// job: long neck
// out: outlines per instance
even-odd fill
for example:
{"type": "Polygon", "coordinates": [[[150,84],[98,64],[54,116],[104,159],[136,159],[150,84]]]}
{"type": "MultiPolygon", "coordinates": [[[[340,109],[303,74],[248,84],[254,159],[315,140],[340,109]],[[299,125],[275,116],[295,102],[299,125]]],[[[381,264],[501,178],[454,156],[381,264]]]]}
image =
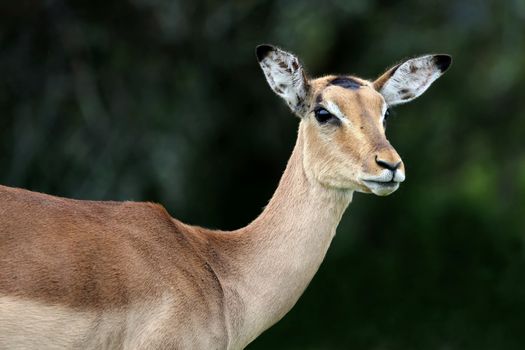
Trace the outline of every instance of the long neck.
{"type": "Polygon", "coordinates": [[[329,189],[308,176],[303,164],[304,145],[302,131],[300,126],[297,143],[276,191],[269,203],[260,216],[246,227],[236,232],[239,245],[237,265],[240,277],[233,282],[246,310],[243,321],[244,335],[250,341],[285,315],[294,305],[317,271],[335,234],[336,228],[344,211],[352,199],[352,192],[329,189]]]}

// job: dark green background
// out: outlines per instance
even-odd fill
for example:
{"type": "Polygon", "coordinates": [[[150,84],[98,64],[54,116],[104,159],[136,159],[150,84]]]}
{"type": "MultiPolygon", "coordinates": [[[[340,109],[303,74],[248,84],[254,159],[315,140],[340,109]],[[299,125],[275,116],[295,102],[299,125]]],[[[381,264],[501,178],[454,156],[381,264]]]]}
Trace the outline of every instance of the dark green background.
{"type": "Polygon", "coordinates": [[[341,0],[327,1],[231,1],[131,0],[96,1],[20,0],[0,4],[0,183],[63,196],[88,199],[148,200],[163,203],[172,215],[189,223],[230,230],[245,225],[259,213],[272,194],[294,143],[298,121],[269,89],[254,58],[255,45],[270,42],[297,53],[311,74],[352,73],[370,79],[403,58],[431,52],[450,53],[454,58],[453,67],[418,100],[398,108],[389,122],[388,137],[406,163],[407,180],[394,195],[384,198],[357,194],[345,215],[324,264],[295,308],[278,324],[254,342],[249,349],[525,349],[525,102],[525,4],[524,0],[390,1],[341,0]]]}

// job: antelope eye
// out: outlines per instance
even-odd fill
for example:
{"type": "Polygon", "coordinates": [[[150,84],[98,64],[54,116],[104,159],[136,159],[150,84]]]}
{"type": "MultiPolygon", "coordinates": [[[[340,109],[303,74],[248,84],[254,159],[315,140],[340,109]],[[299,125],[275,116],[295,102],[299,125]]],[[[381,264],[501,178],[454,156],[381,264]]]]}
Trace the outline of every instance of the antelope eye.
{"type": "Polygon", "coordinates": [[[320,107],[314,110],[316,120],[321,124],[325,124],[329,122],[334,122],[339,121],[336,117],[326,110],[325,108],[320,107]]]}

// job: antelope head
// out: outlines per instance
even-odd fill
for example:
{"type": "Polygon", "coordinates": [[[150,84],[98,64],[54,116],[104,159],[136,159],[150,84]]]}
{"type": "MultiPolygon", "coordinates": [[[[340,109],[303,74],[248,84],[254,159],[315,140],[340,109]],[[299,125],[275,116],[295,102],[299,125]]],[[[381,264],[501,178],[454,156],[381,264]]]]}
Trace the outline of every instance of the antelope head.
{"type": "Polygon", "coordinates": [[[393,193],[405,179],[405,169],[401,158],[386,138],[385,131],[389,110],[393,106],[411,101],[421,95],[438,78],[447,70],[451,63],[451,57],[447,55],[427,55],[411,59],[392,67],[374,81],[369,81],[353,76],[342,75],[338,76],[331,75],[313,79],[308,78],[298,59],[292,54],[270,45],[259,45],[256,50],[257,59],[272,90],[281,97],[295,114],[301,118],[299,137],[303,138],[303,164],[306,175],[327,187],[346,190],[352,190],[384,196],[393,193]]]}

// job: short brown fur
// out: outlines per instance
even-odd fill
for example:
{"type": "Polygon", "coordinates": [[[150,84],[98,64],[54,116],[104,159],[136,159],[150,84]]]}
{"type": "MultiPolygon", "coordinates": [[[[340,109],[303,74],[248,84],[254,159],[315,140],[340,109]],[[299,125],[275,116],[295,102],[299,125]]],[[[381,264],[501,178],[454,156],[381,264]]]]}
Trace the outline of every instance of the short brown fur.
{"type": "MultiPolygon", "coordinates": [[[[396,99],[398,85],[389,83],[397,65],[372,83],[352,76],[362,86],[348,88],[329,84],[334,75],[309,80],[296,57],[277,48],[264,45],[258,48],[257,56],[269,84],[300,118],[296,145],[274,195],[260,216],[244,228],[230,232],[211,230],[185,224],[171,217],[161,205],[150,203],[81,201],[61,198],[25,190],[0,186],[0,348],[47,349],[241,349],[281,318],[293,307],[319,267],[334,236],[336,228],[355,191],[386,195],[395,191],[404,178],[404,167],[399,156],[386,138],[382,121],[387,105],[384,96],[396,99]],[[324,124],[315,117],[320,108],[326,108],[338,122],[324,124]],[[387,94],[378,92],[385,85],[387,94]]],[[[434,68],[426,55],[416,66],[429,76],[425,88],[436,78],[434,68]]]]}
{"type": "Polygon", "coordinates": [[[200,286],[201,279],[195,276],[204,275],[215,281],[214,271],[209,266],[220,263],[208,255],[206,247],[209,243],[203,229],[189,227],[170,217],[161,205],[150,203],[82,201],[60,198],[24,190],[0,186],[0,212],[4,219],[0,228],[0,293],[83,309],[123,306],[137,300],[161,295],[170,283],[179,283],[174,288],[180,288],[180,283],[193,291],[206,290],[208,297],[213,290],[218,300],[221,296],[218,282],[211,290],[209,283],[200,286]]]}

